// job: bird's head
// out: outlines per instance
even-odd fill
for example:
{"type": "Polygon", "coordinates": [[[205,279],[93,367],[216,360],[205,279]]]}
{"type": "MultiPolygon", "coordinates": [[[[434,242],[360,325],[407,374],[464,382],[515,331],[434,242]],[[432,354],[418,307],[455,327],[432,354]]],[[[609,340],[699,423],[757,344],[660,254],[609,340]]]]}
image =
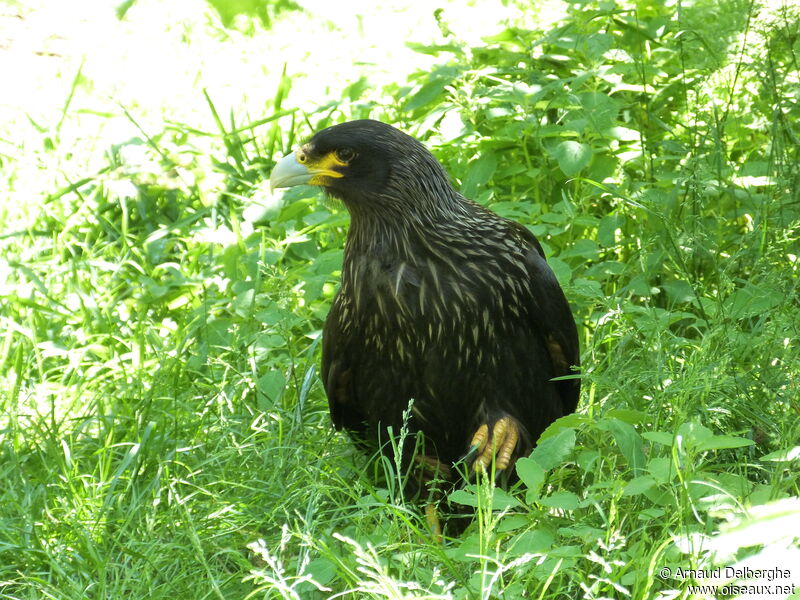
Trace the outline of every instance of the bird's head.
{"type": "Polygon", "coordinates": [[[318,132],[307,142],[278,162],[271,173],[270,184],[273,189],[304,184],[320,186],[331,196],[341,199],[352,213],[392,212],[396,209],[405,212],[416,209],[431,209],[430,205],[445,202],[448,196],[454,192],[442,167],[425,147],[415,139],[389,125],[373,120],[356,120],[332,126],[318,132]]]}

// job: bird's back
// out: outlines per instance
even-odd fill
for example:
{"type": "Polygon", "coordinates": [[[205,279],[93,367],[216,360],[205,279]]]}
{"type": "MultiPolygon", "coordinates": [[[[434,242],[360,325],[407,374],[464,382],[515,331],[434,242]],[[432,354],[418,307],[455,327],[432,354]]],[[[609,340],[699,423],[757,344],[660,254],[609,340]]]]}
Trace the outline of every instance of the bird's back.
{"type": "MultiPolygon", "coordinates": [[[[324,334],[337,342],[324,345],[323,374],[329,373],[332,363],[348,364],[347,390],[327,388],[330,394],[342,396],[331,405],[334,422],[374,441],[385,440],[388,426],[397,432],[403,424],[403,414],[411,404],[410,419],[404,424],[412,431],[422,431],[441,462],[454,462],[466,452],[471,435],[480,424],[509,413],[523,425],[521,447],[529,452],[544,427],[566,412],[559,388],[550,379],[563,374],[550,358],[546,330],[536,309],[546,300],[537,297],[547,290],[537,289],[539,273],[531,273],[530,257],[541,250],[511,223],[481,208],[460,229],[429,232],[424,239],[410,240],[407,253],[399,257],[391,246],[368,254],[348,247],[342,284],[324,334]]],[[[574,329],[563,294],[559,298],[574,329]]]]}

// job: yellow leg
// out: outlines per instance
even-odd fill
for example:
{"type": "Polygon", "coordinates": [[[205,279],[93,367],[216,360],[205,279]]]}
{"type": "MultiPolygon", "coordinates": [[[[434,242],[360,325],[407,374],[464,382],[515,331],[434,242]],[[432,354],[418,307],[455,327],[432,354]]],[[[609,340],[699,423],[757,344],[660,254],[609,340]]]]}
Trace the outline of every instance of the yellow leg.
{"type": "Polygon", "coordinates": [[[434,537],[437,543],[442,544],[443,540],[441,525],[435,504],[430,503],[426,505],[425,510],[426,521],[430,532],[434,537]]]}
{"type": "Polygon", "coordinates": [[[477,450],[477,456],[473,464],[473,471],[488,470],[494,461],[496,471],[506,470],[513,460],[513,454],[519,439],[519,429],[515,420],[510,417],[502,417],[494,423],[491,436],[489,436],[488,424],[481,425],[473,437],[471,447],[477,450]]]}

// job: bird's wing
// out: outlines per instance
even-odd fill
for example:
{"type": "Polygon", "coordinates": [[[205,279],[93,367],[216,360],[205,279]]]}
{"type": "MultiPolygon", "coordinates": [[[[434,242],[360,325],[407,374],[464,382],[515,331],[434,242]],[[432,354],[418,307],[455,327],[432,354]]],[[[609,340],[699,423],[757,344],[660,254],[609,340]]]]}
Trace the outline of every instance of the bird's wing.
{"type": "MultiPolygon", "coordinates": [[[[541,333],[553,366],[555,377],[560,377],[577,374],[573,368],[580,366],[580,359],[577,330],[568,302],[552,270],[547,263],[540,245],[534,236],[523,226],[515,224],[518,232],[529,245],[525,258],[531,293],[531,312],[537,320],[536,327],[541,333]]],[[[574,412],[578,402],[580,386],[580,379],[574,378],[555,382],[561,402],[564,414],[574,412]]]]}
{"type": "Polygon", "coordinates": [[[357,355],[349,337],[342,330],[341,322],[342,300],[340,293],[334,301],[323,330],[322,368],[321,376],[328,400],[332,422],[337,429],[345,428],[352,431],[358,431],[364,428],[364,419],[358,407],[354,384],[357,355]]]}

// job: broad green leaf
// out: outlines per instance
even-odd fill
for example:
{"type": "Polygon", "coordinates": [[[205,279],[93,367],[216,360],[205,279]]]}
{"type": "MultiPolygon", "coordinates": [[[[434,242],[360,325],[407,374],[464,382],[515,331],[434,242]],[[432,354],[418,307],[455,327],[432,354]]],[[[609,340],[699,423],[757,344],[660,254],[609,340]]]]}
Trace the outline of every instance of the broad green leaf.
{"type": "Polygon", "coordinates": [[[315,582],[322,585],[326,584],[332,580],[337,573],[336,565],[332,562],[324,558],[317,558],[307,563],[306,572],[313,576],[315,582]]]}
{"type": "Polygon", "coordinates": [[[571,247],[561,254],[561,258],[573,257],[573,256],[591,259],[596,258],[600,252],[600,247],[596,241],[589,239],[582,238],[575,241],[571,247]]]}
{"type": "Polygon", "coordinates": [[[232,307],[235,313],[240,316],[249,316],[252,312],[254,304],[255,290],[251,289],[246,289],[236,295],[232,302],[232,307]]]}
{"type": "Polygon", "coordinates": [[[654,457],[648,462],[647,469],[656,480],[659,483],[668,483],[676,475],[675,470],[671,459],[667,457],[654,457]]]}
{"type": "Polygon", "coordinates": [[[508,492],[501,488],[498,487],[493,489],[492,496],[492,510],[504,510],[510,508],[521,507],[521,502],[508,492]]]}
{"type": "Polygon", "coordinates": [[[643,475],[635,478],[628,482],[623,491],[623,496],[630,496],[642,494],[656,485],[656,480],[651,475],[643,475]]]}
{"type": "Polygon", "coordinates": [[[474,161],[470,163],[465,177],[461,187],[461,191],[464,196],[473,200],[479,188],[487,183],[491,178],[497,166],[497,159],[495,153],[491,151],[487,151],[474,161]]]}
{"type": "Polygon", "coordinates": [[[576,463],[582,471],[589,472],[594,470],[601,455],[599,451],[595,449],[585,449],[578,452],[576,459],[576,463]]]}
{"type": "Polygon", "coordinates": [[[572,492],[566,491],[560,491],[554,493],[549,496],[541,498],[537,501],[543,505],[552,508],[557,508],[565,510],[573,510],[579,508],[580,501],[577,495],[572,492]]]}
{"type": "Polygon", "coordinates": [[[754,445],[753,440],[739,437],[723,435],[716,435],[708,439],[703,440],[694,448],[698,451],[702,451],[726,449],[736,448],[754,445]]]}
{"type": "Polygon", "coordinates": [[[604,430],[611,432],[628,464],[636,475],[644,468],[646,460],[644,452],[642,438],[636,431],[633,426],[617,419],[604,419],[598,423],[598,427],[604,430]]]}
{"type": "Polygon", "coordinates": [[[758,316],[779,305],[785,300],[782,291],[766,286],[759,286],[749,283],[744,287],[737,290],[723,301],[724,312],[733,319],[748,318],[758,316]]]}
{"type": "Polygon", "coordinates": [[[573,294],[578,295],[584,298],[597,299],[607,297],[603,292],[601,284],[597,280],[589,279],[581,277],[576,279],[572,284],[571,290],[573,294]]]}
{"type": "Polygon", "coordinates": [[[528,457],[522,457],[516,463],[516,469],[520,479],[527,488],[526,497],[526,502],[534,502],[538,497],[545,478],[546,472],[539,463],[528,457]]]}
{"type": "Polygon", "coordinates": [[[581,104],[588,121],[596,132],[600,132],[608,129],[614,125],[617,114],[619,110],[619,103],[615,100],[606,94],[598,92],[588,92],[581,95],[581,104]]]}
{"type": "Polygon", "coordinates": [[[554,468],[563,462],[570,454],[574,448],[576,440],[576,435],[574,430],[570,428],[564,430],[552,437],[540,441],[536,448],[532,451],[531,458],[537,463],[546,471],[554,468]]]}
{"type": "Polygon", "coordinates": [[[531,525],[531,520],[529,516],[521,514],[506,514],[500,521],[496,529],[499,532],[509,532],[527,528],[531,525]]]}
{"type": "Polygon", "coordinates": [[[588,416],[576,413],[572,413],[559,418],[548,426],[540,436],[538,443],[540,445],[546,440],[555,436],[567,429],[573,429],[592,421],[588,416]]]}
{"type": "Polygon", "coordinates": [[[607,247],[613,246],[617,244],[616,235],[616,231],[622,227],[624,216],[617,214],[605,215],[601,220],[597,230],[597,238],[600,244],[607,247]]]}
{"type": "Polygon", "coordinates": [[[642,432],[642,437],[650,441],[661,445],[668,446],[672,446],[674,442],[674,435],[666,432],[654,431],[642,432]]]}
{"type": "Polygon", "coordinates": [[[696,298],[692,286],[687,281],[681,280],[673,280],[671,281],[666,281],[661,284],[667,294],[668,298],[674,302],[679,303],[683,303],[690,302],[696,298]]]}
{"type": "Polygon", "coordinates": [[[313,260],[313,269],[316,274],[329,274],[342,268],[343,253],[342,249],[326,250],[313,260]]]}
{"type": "Polygon", "coordinates": [[[553,271],[560,284],[565,285],[571,280],[572,270],[568,263],[558,258],[549,258],[547,261],[549,266],[553,271]]]}
{"type": "Polygon", "coordinates": [[[677,435],[681,436],[683,445],[695,448],[699,446],[704,441],[713,437],[713,432],[706,427],[696,422],[688,422],[680,425],[678,429],[677,435]]]}
{"type": "Polygon", "coordinates": [[[605,52],[610,49],[613,43],[614,39],[612,35],[605,33],[594,33],[583,37],[585,38],[581,46],[583,52],[592,60],[600,60],[605,52]]]}
{"type": "Polygon", "coordinates": [[[781,462],[791,462],[800,458],[800,446],[793,446],[795,447],[778,450],[761,457],[760,460],[764,461],[781,462]]]}
{"type": "Polygon", "coordinates": [[[592,156],[592,151],[589,145],[569,140],[559,143],[556,147],[554,154],[560,168],[565,175],[569,177],[576,175],[589,164],[592,156]]]}
{"type": "Polygon", "coordinates": [[[650,422],[651,418],[647,413],[630,409],[610,409],[604,416],[607,418],[614,418],[633,425],[646,423],[650,422]]]}
{"type": "Polygon", "coordinates": [[[257,390],[258,392],[257,399],[260,410],[268,410],[275,403],[279,400],[286,383],[285,375],[281,371],[275,370],[265,372],[257,381],[257,390]]]}
{"type": "Polygon", "coordinates": [[[554,535],[549,531],[542,529],[536,529],[520,533],[508,543],[509,552],[509,556],[519,556],[530,553],[542,553],[551,548],[555,540],[554,535]]]}
{"type": "Polygon", "coordinates": [[[403,106],[403,110],[408,111],[413,111],[432,103],[438,98],[445,94],[445,87],[451,82],[446,79],[434,79],[421,86],[419,90],[410,97],[403,106]]]}
{"type": "Polygon", "coordinates": [[[476,508],[479,506],[477,496],[473,493],[463,489],[453,491],[448,497],[449,501],[459,504],[476,508]]]}

